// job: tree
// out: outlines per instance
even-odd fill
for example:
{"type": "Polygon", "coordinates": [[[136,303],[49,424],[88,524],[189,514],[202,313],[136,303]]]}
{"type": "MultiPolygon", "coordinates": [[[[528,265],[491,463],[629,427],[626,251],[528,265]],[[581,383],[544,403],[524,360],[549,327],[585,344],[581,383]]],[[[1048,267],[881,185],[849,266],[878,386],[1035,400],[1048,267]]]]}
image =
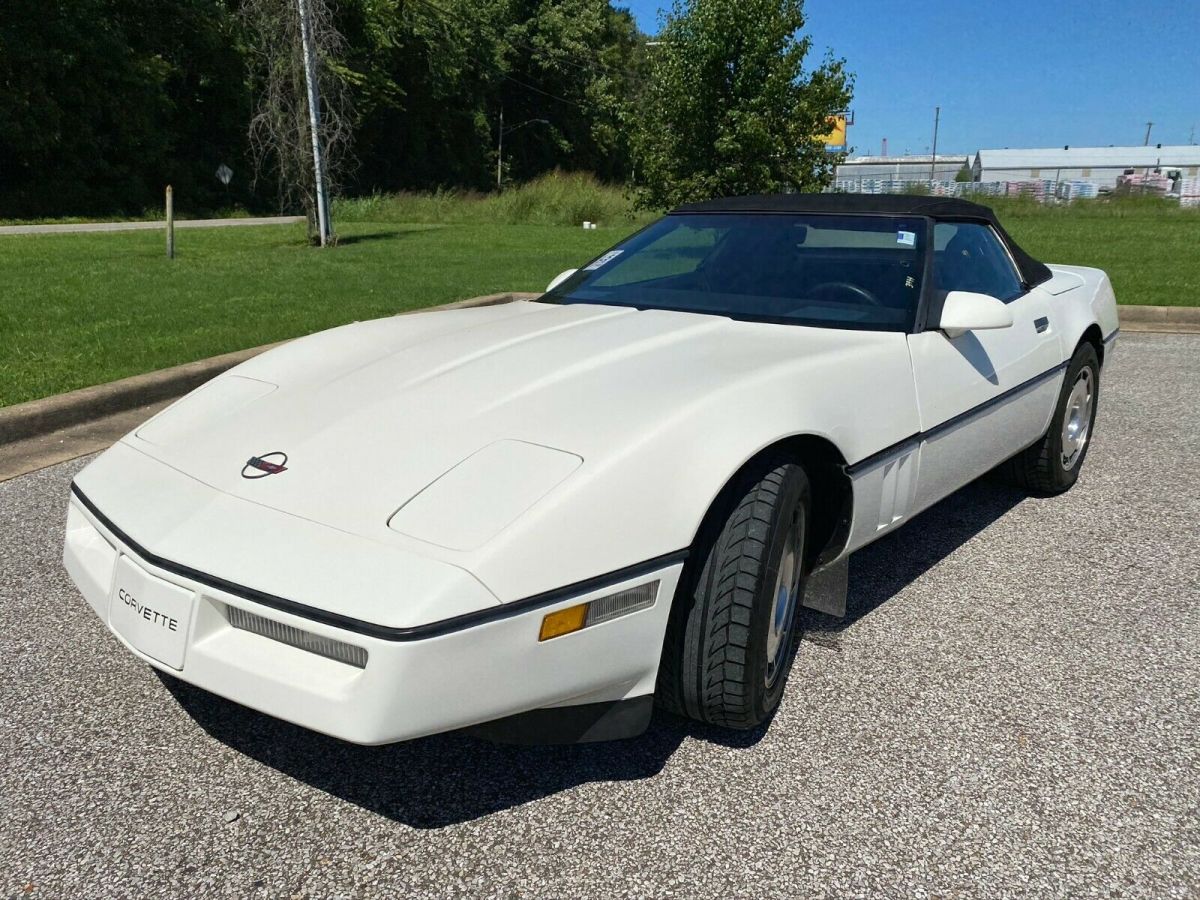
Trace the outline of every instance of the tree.
{"type": "MultiPolygon", "coordinates": [[[[310,238],[317,233],[317,187],[313,163],[313,139],[306,82],[306,64],[297,0],[242,0],[241,17],[247,30],[248,60],[258,100],[247,130],[257,173],[274,173],[280,210],[300,205],[308,218],[310,238]]],[[[348,72],[341,62],[346,42],[335,26],[330,0],[305,0],[309,16],[309,40],[315,62],[320,96],[320,121],[316,130],[324,161],[324,172],[330,196],[336,192],[348,167],[352,125],[349,114],[348,72]]]]}
{"type": "Polygon", "coordinates": [[[230,198],[214,174],[220,164],[229,164],[239,176],[248,168],[244,163],[246,104],[244,69],[237,45],[235,23],[225,0],[56,0],[5,0],[0,3],[0,214],[13,216],[139,213],[162,205],[164,185],[173,183],[177,197],[192,213],[247,199],[246,182],[237,176],[230,198]]]}
{"type": "Polygon", "coordinates": [[[836,158],[825,151],[821,136],[828,131],[828,119],[849,105],[853,83],[843,61],[828,55],[816,69],[804,69],[812,41],[798,35],[804,25],[803,0],[676,0],[650,57],[651,74],[636,120],[634,151],[637,168],[637,198],[641,206],[655,208],[722,195],[820,189],[831,179],[836,158]]]}
{"type": "Polygon", "coordinates": [[[624,180],[631,169],[626,118],[639,84],[644,39],[630,14],[597,0],[342,0],[337,21],[351,48],[345,64],[355,73],[350,82],[357,114],[356,149],[361,163],[354,186],[358,190],[491,186],[495,179],[498,118],[502,107],[508,127],[542,119],[550,124],[516,129],[504,142],[504,169],[508,178],[520,181],[554,168],[592,171],[603,179],[624,180]]]}
{"type": "Polygon", "coordinates": [[[543,117],[551,123],[547,128],[528,129],[515,135],[507,160],[511,162],[510,175],[519,181],[556,167],[589,171],[604,179],[624,179],[630,171],[628,116],[642,80],[640,69],[644,39],[629,12],[595,0],[504,0],[500,5],[502,78],[496,90],[508,121],[517,122],[543,117]]]}
{"type": "MultiPolygon", "coordinates": [[[[295,0],[0,0],[0,216],[138,214],[161,206],[165,184],[174,184],[176,208],[203,216],[230,204],[313,212],[311,148],[295,0]],[[222,163],[235,171],[229,192],[215,177],[222,163]]],[[[505,177],[519,182],[556,168],[593,172],[603,180],[624,182],[631,172],[631,134],[650,50],[630,14],[607,0],[311,0],[318,22],[324,143],[335,177],[348,193],[443,188],[489,189],[495,182],[499,110],[512,131],[504,140],[505,177]],[[352,132],[357,165],[350,166],[347,139],[352,132]]]]}

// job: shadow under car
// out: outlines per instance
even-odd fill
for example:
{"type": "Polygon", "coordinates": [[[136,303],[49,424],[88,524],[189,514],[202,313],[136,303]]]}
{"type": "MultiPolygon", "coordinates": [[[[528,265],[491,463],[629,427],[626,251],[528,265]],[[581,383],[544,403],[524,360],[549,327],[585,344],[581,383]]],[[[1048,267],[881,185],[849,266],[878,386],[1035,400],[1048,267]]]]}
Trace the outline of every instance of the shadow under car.
{"type": "MultiPolygon", "coordinates": [[[[468,821],[591,782],[637,780],[656,775],[686,737],[734,747],[751,747],[766,734],[770,721],[744,733],[712,727],[657,711],[647,732],[636,738],[617,742],[558,746],[523,746],[495,744],[457,732],[379,747],[354,745],[301,728],[228,701],[164,674],[159,675],[182,708],[209,734],[226,745],[282,773],[380,815],[417,828],[437,828],[468,821]]],[[[833,619],[808,610],[801,611],[805,640],[836,650],[836,638],[1025,498],[1020,492],[982,479],[968,486],[921,514],[922,528],[902,529],[855,553],[850,559],[848,615],[843,619],[833,619]]]]}

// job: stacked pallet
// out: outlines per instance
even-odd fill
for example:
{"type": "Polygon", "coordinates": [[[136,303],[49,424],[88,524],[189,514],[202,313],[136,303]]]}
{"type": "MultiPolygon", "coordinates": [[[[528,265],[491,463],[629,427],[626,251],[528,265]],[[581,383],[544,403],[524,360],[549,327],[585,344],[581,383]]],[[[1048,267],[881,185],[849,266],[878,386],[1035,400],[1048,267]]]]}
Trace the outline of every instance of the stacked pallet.
{"type": "Polygon", "coordinates": [[[1164,175],[1156,174],[1129,173],[1119,176],[1117,180],[1117,191],[1126,192],[1133,194],[1164,196],[1168,193],[1172,185],[1171,179],[1164,175]]]}
{"type": "Polygon", "coordinates": [[[1054,182],[1050,180],[1039,179],[1037,180],[1011,181],[1005,182],[1005,195],[1011,197],[1025,197],[1034,199],[1040,202],[1044,202],[1049,198],[1054,196],[1054,182]]]}
{"type": "Polygon", "coordinates": [[[1000,196],[1006,194],[1006,182],[968,182],[957,184],[957,194],[968,199],[975,197],[986,199],[987,197],[1000,196]]]}
{"type": "Polygon", "coordinates": [[[1099,192],[1098,185],[1092,182],[1077,180],[1072,180],[1059,183],[1057,192],[1057,196],[1062,200],[1071,201],[1081,199],[1093,199],[1097,197],[1099,192]]]}
{"type": "Polygon", "coordinates": [[[1190,208],[1200,208],[1200,177],[1193,177],[1180,178],[1180,206],[1190,208]]]}

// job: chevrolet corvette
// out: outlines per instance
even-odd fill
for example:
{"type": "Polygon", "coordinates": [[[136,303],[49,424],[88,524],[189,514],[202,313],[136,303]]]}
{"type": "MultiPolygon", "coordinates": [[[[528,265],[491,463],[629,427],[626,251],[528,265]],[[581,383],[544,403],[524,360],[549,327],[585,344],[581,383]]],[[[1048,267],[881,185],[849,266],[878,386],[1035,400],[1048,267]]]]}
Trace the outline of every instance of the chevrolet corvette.
{"type": "Polygon", "coordinates": [[[989,471],[1034,494],[1056,495],[1076,483],[1093,435],[1102,368],[1112,356],[1118,325],[1112,285],[1099,269],[1043,264],[1021,250],[986,206],[945,198],[798,194],[714,200],[682,206],[551,284],[538,300],[378,319],[299,338],[236,366],[160,412],[87,465],[71,484],[63,560],[81,595],[125,649],[150,666],[240,704],[348,741],[374,745],[464,728],[499,741],[564,742],[630,737],[645,730],[654,705],[712,724],[745,729],[767,721],[781,700],[799,637],[799,607],[845,615],[848,556],[989,471]]]}

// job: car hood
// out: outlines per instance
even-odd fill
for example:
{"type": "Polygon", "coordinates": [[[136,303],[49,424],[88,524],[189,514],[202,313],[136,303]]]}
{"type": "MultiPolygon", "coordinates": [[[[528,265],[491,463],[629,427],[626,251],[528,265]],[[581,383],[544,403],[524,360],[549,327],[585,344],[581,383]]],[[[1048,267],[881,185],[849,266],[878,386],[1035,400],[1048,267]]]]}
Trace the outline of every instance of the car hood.
{"type": "Polygon", "coordinates": [[[222,375],[152,419],[125,440],[140,451],[222,492],[371,539],[410,537],[453,550],[469,550],[484,543],[557,486],[667,432],[667,423],[721,394],[769,377],[780,370],[829,364],[895,335],[740,322],[717,316],[600,306],[518,302],[501,306],[398,317],[350,325],[291,342],[222,375]],[[282,471],[246,465],[253,456],[284,466],[282,471]],[[425,491],[438,483],[444,502],[425,491]]]}

